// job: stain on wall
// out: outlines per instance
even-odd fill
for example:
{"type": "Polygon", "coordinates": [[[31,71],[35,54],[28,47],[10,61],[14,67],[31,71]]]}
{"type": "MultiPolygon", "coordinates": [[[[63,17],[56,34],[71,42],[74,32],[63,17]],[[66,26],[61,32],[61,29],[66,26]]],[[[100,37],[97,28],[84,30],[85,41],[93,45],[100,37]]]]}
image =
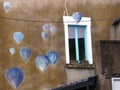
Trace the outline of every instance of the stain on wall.
{"type": "MultiPolygon", "coordinates": [[[[24,71],[25,77],[22,83],[18,89],[19,90],[34,90],[32,89],[39,90],[48,90],[51,88],[64,84],[68,81],[72,81],[73,79],[74,70],[70,70],[66,69],[65,64],[65,59],[64,32],[64,26],[62,22],[62,18],[64,10],[65,10],[64,5],[65,1],[63,0],[25,0],[8,0],[11,4],[10,3],[11,6],[8,12],[6,12],[3,6],[3,2],[6,0],[0,0],[0,80],[3,84],[0,84],[0,90],[13,90],[13,86],[12,88],[7,82],[4,76],[6,69],[13,67],[19,67],[24,71]],[[45,55],[49,50],[53,50],[56,51],[59,55],[59,60],[56,64],[52,65],[48,65],[44,72],[41,72],[37,67],[36,69],[35,58],[40,54],[45,55]],[[31,49],[32,53],[32,55],[28,63],[24,63],[19,53],[21,47],[27,47],[31,49]],[[24,36],[24,40],[19,44],[16,43],[13,38],[13,33],[15,33],[16,32],[20,32],[25,35],[24,36]],[[44,31],[42,27],[47,24],[49,24],[54,27],[55,27],[55,33],[53,34],[50,30],[46,31],[44,31]],[[42,32],[46,32],[48,33],[48,37],[47,39],[43,39],[41,35],[42,32]],[[14,47],[15,51],[14,55],[10,55],[9,48],[14,47]],[[5,17],[7,18],[2,18],[5,17]]],[[[86,0],[69,0],[67,4],[68,12],[70,16],[74,12],[80,12],[83,16],[92,18],[92,37],[93,49],[94,61],[95,59],[95,51],[94,44],[97,40],[104,39],[109,39],[109,32],[111,24],[112,19],[120,15],[119,10],[120,12],[120,1],[118,0],[112,0],[103,1],[105,0],[95,1],[94,3],[94,0],[90,1],[86,0]]],[[[78,75],[80,76],[81,71],[78,71],[78,75]]],[[[88,72],[88,76],[91,75],[88,72]]],[[[78,77],[74,79],[74,80],[79,78],[78,77]]],[[[82,77],[84,76],[82,72],[82,77]]]]}

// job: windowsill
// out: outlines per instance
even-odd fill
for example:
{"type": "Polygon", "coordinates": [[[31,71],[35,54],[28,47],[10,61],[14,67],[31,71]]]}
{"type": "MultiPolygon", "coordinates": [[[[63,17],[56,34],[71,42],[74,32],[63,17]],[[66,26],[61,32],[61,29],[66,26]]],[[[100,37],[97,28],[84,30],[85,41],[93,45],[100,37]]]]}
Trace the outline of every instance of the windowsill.
{"type": "Polygon", "coordinates": [[[78,69],[94,69],[94,65],[93,64],[89,64],[88,61],[85,61],[83,60],[79,63],[76,62],[76,61],[69,63],[71,64],[66,64],[67,69],[68,68],[72,68],[73,70],[73,68],[78,69]]]}

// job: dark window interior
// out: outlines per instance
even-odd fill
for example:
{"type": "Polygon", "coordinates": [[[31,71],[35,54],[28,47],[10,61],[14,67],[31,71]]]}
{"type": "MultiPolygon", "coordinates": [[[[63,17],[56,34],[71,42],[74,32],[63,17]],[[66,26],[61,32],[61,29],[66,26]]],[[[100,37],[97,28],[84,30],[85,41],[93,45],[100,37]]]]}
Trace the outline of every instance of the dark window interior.
{"type": "MultiPolygon", "coordinates": [[[[75,45],[75,39],[69,39],[69,46],[70,56],[70,60],[76,60],[76,56],[75,45]]],[[[85,51],[84,38],[80,38],[78,39],[79,43],[79,52],[80,60],[85,60],[85,51]]]]}

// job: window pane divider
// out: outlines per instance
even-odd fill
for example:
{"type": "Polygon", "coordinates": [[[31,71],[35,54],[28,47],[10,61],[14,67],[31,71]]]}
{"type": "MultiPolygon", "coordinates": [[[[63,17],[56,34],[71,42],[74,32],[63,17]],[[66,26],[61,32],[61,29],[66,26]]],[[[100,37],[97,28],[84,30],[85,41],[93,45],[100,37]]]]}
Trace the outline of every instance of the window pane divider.
{"type": "Polygon", "coordinates": [[[75,31],[74,29],[75,33],[75,45],[76,49],[75,47],[76,53],[76,59],[78,62],[79,64],[80,62],[79,49],[79,45],[78,41],[79,43],[78,38],[78,26],[75,26],[75,31]]]}

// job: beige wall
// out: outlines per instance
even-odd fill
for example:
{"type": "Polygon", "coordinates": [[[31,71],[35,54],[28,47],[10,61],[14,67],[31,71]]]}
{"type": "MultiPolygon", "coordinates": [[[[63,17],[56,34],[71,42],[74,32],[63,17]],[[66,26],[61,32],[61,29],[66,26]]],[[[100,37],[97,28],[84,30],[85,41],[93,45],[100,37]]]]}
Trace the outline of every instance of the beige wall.
{"type": "MultiPolygon", "coordinates": [[[[0,0],[0,17],[5,17],[17,19],[23,19],[39,21],[47,21],[45,22],[31,22],[21,21],[9,20],[0,18],[0,82],[3,84],[0,84],[0,90],[13,90],[13,87],[10,86],[6,80],[4,76],[5,70],[11,67],[18,67],[22,68],[25,74],[25,78],[23,82],[18,89],[19,90],[47,90],[53,87],[54,87],[73,81],[84,78],[94,75],[94,71],[89,72],[89,70],[82,70],[76,69],[78,70],[72,70],[66,69],[65,62],[65,60],[64,33],[63,23],[61,23],[64,10],[65,10],[64,5],[65,0],[7,0],[11,2],[12,6],[9,12],[5,12],[2,6],[4,0],[0,0]],[[42,72],[36,68],[35,63],[35,57],[39,54],[45,54],[48,50],[53,50],[57,51],[60,57],[58,62],[53,66],[49,65],[46,70],[42,72]],[[48,23],[56,27],[56,31],[54,36],[53,37],[49,31],[49,38],[46,43],[41,37],[42,27],[42,25],[46,24],[48,23]],[[25,63],[21,58],[19,54],[19,51],[21,47],[28,47],[33,51],[32,56],[29,62],[25,63]],[[12,37],[13,33],[15,32],[18,31],[22,32],[25,36],[24,40],[20,45],[16,44],[12,37]],[[14,55],[10,55],[9,50],[10,47],[14,47],[16,49],[16,53],[14,55]],[[77,75],[75,79],[71,77],[74,75],[73,74],[77,72],[78,77],[77,75]],[[59,22],[46,22],[48,21],[61,21],[59,22]],[[86,76],[83,75],[84,71],[86,75],[86,76]]],[[[109,39],[110,35],[110,31],[112,19],[119,16],[120,14],[120,1],[118,0],[101,0],[97,1],[93,0],[87,1],[89,0],[68,0],[67,6],[69,15],[72,15],[72,13],[77,11],[82,13],[83,16],[92,18],[92,37],[93,49],[94,61],[95,59],[95,50],[94,45],[97,40],[100,40],[109,39]],[[109,19],[102,20],[100,19],[105,19],[103,18],[111,18],[109,19]]]]}
{"type": "Polygon", "coordinates": [[[113,24],[111,27],[110,38],[112,40],[120,40],[120,22],[118,20],[117,24],[113,24]]]}

